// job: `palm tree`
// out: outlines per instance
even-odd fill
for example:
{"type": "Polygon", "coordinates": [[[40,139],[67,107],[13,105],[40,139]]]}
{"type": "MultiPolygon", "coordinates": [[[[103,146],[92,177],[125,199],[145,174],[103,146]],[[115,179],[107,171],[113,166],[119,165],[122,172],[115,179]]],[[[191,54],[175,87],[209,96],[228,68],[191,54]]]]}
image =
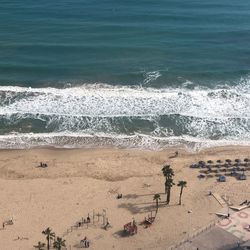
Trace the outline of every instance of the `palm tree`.
{"type": "Polygon", "coordinates": [[[165,192],[167,195],[166,203],[169,204],[170,200],[170,195],[172,186],[175,185],[173,181],[174,172],[172,168],[171,169],[170,165],[167,165],[162,168],[163,175],[165,176],[165,192]]]}
{"type": "Polygon", "coordinates": [[[159,204],[159,200],[161,200],[160,195],[161,194],[155,194],[153,200],[157,201],[156,202],[156,213],[157,215],[159,204]]]}
{"type": "Polygon", "coordinates": [[[169,204],[170,200],[171,190],[172,186],[176,184],[173,182],[173,179],[166,179],[165,185],[167,192],[167,196],[166,203],[169,204]]]}
{"type": "Polygon", "coordinates": [[[165,177],[170,178],[174,176],[174,172],[170,165],[165,165],[162,169],[164,176],[167,176],[165,177]]]}
{"type": "Polygon", "coordinates": [[[65,243],[66,240],[61,239],[63,238],[57,237],[53,244],[53,247],[58,250],[61,250],[61,247],[65,247],[66,246],[65,243]]]}
{"type": "Polygon", "coordinates": [[[34,249],[35,248],[39,250],[44,250],[45,245],[46,244],[39,241],[37,245],[34,245],[34,249]]]}
{"type": "Polygon", "coordinates": [[[47,229],[42,232],[42,234],[46,235],[47,245],[47,250],[51,249],[50,248],[50,241],[55,238],[55,233],[53,232],[52,231],[49,227],[47,229]]]}
{"type": "Polygon", "coordinates": [[[179,198],[179,205],[181,205],[181,199],[183,191],[183,188],[186,187],[187,182],[185,181],[178,181],[180,182],[176,185],[181,187],[179,198]]]}
{"type": "MultiPolygon", "coordinates": [[[[172,168],[171,169],[170,165],[165,165],[162,169],[163,175],[165,176],[166,180],[168,179],[172,179],[173,175],[174,177],[174,172],[172,168]]],[[[166,182],[165,183],[165,193],[167,193],[166,182]]]]}

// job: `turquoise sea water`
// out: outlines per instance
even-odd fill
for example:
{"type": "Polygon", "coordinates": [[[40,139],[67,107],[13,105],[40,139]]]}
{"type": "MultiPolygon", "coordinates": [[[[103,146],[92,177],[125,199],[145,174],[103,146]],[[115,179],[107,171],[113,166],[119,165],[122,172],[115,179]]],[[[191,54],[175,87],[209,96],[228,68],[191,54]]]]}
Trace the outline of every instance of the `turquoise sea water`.
{"type": "Polygon", "coordinates": [[[134,1],[108,0],[98,1],[92,0],[16,1],[1,0],[0,5],[0,147],[21,147],[50,145],[54,146],[81,147],[106,146],[160,148],[181,143],[197,149],[203,145],[246,144],[250,142],[250,11],[250,4],[249,0],[215,1],[146,0],[134,1]]]}

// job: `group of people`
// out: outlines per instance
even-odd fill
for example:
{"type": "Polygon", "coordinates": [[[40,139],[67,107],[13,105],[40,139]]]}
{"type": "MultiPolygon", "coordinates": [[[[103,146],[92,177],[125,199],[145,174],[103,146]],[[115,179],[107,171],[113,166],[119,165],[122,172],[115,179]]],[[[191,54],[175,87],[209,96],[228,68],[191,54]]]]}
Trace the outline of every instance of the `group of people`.
{"type": "Polygon", "coordinates": [[[83,240],[82,239],[80,243],[81,245],[82,246],[86,248],[89,248],[90,244],[90,243],[86,236],[85,236],[83,240]]]}
{"type": "Polygon", "coordinates": [[[47,168],[48,167],[47,163],[40,162],[40,163],[39,167],[43,168],[47,168]]]}
{"type": "Polygon", "coordinates": [[[90,220],[89,214],[85,220],[84,218],[82,222],[79,222],[77,223],[78,227],[81,227],[83,224],[90,223],[91,219],[90,220]]]}

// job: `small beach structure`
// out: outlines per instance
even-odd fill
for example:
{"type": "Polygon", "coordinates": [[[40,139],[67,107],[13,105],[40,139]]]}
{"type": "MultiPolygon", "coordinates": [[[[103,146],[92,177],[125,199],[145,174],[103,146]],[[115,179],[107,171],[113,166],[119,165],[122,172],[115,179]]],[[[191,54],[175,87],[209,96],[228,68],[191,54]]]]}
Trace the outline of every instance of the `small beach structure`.
{"type": "Polygon", "coordinates": [[[238,176],[238,180],[246,180],[247,178],[245,174],[244,173],[239,175],[238,176]]]}
{"type": "Polygon", "coordinates": [[[134,220],[132,221],[134,222],[130,222],[124,225],[124,233],[129,234],[127,235],[132,235],[137,234],[137,226],[134,220]]]}

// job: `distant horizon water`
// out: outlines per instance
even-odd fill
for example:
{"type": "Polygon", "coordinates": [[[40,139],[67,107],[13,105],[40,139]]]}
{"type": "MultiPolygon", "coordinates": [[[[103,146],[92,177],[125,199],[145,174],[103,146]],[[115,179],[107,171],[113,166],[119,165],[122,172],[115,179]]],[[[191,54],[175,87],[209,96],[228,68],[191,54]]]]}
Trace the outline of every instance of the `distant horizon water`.
{"type": "Polygon", "coordinates": [[[115,0],[98,1],[94,0],[62,0],[37,2],[29,0],[24,2],[3,0],[0,5],[0,148],[23,148],[52,146],[72,148],[87,147],[104,147],[141,148],[159,150],[171,146],[183,145],[195,151],[208,146],[235,145],[250,145],[250,2],[246,0],[230,1],[193,1],[167,0],[161,1],[143,0],[139,2],[115,0]]]}

